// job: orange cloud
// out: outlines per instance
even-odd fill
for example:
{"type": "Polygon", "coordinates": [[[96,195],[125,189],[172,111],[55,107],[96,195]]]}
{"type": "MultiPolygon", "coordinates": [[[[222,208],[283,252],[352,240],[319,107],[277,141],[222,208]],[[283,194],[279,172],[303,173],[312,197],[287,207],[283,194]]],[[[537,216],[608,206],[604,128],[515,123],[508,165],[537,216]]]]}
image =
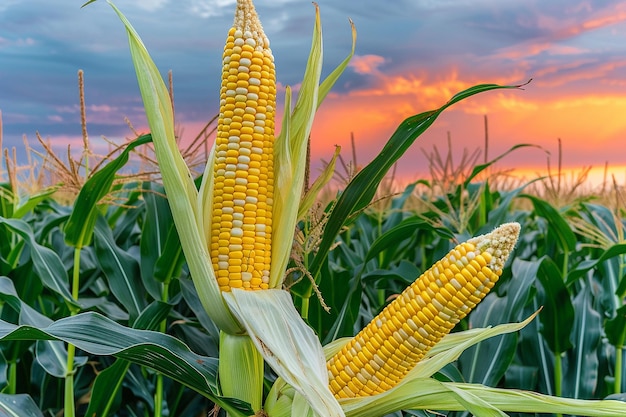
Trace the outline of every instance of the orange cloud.
{"type": "MultiPolygon", "coordinates": [[[[499,90],[477,95],[449,108],[408,153],[401,164],[401,171],[406,175],[416,175],[417,166],[423,174],[428,163],[418,149],[434,146],[445,147],[445,132],[451,132],[456,149],[482,147],[483,139],[483,115],[489,115],[490,156],[494,156],[519,143],[534,143],[556,155],[557,138],[562,138],[565,162],[575,166],[603,166],[605,161],[617,166],[623,164],[623,157],[610,149],[621,149],[622,138],[626,135],[626,119],[620,116],[626,112],[626,97],[616,94],[582,93],[574,90],[558,91],[534,81],[522,90],[499,90]]],[[[354,133],[360,165],[364,164],[376,155],[401,121],[411,115],[440,107],[456,93],[480,82],[471,73],[463,79],[455,69],[447,73],[433,77],[423,73],[392,75],[379,72],[371,75],[370,87],[339,94],[334,92],[326,100],[318,113],[312,134],[313,161],[329,157],[335,144],[343,145],[345,153],[350,143],[350,135],[354,133]]],[[[545,168],[547,154],[536,149],[519,151],[503,160],[502,165],[508,167],[545,168]]],[[[597,73],[607,73],[610,63],[599,69],[597,73]]],[[[512,82],[504,79],[495,81],[502,84],[512,82]]]]}
{"type": "Polygon", "coordinates": [[[378,67],[385,62],[385,58],[381,56],[372,54],[370,55],[355,55],[352,59],[349,65],[356,73],[361,74],[371,74],[378,73],[378,67]]]}
{"type": "MultiPolygon", "coordinates": [[[[592,30],[603,27],[626,21],[626,10],[623,10],[609,15],[599,16],[584,22],[583,21],[581,25],[584,30],[592,30]]],[[[624,5],[616,5],[619,7],[624,8],[624,5]]]]}
{"type": "MultiPolygon", "coordinates": [[[[447,73],[440,73],[434,77],[423,71],[417,70],[407,74],[387,74],[380,72],[372,73],[369,87],[350,91],[346,95],[361,100],[366,97],[379,97],[377,101],[386,103],[394,108],[400,105],[412,112],[419,112],[436,108],[444,104],[455,94],[474,85],[485,82],[471,73],[466,77],[460,77],[458,70],[453,68],[447,73]],[[412,104],[407,107],[407,103],[412,104]]],[[[507,76],[494,77],[491,81],[502,84],[518,83],[523,75],[515,73],[507,76]]]]}
{"type": "MultiPolygon", "coordinates": [[[[433,77],[424,72],[416,71],[411,74],[387,74],[375,70],[370,72],[370,82],[368,87],[354,90],[342,94],[334,93],[329,95],[318,112],[312,133],[313,149],[313,158],[327,157],[332,151],[335,144],[349,146],[351,133],[355,137],[359,153],[365,155],[365,159],[370,158],[381,148],[400,122],[409,116],[426,111],[435,109],[445,104],[454,94],[481,82],[470,77],[463,79],[456,70],[433,77]]],[[[485,114],[493,104],[472,100],[462,105],[455,105],[455,109],[471,114],[485,114]]],[[[497,106],[510,111],[520,108],[534,108],[536,104],[502,95],[497,106]]],[[[375,60],[365,60],[367,69],[371,69],[370,63],[375,60]]],[[[511,80],[501,80],[507,82],[511,80]]]]}

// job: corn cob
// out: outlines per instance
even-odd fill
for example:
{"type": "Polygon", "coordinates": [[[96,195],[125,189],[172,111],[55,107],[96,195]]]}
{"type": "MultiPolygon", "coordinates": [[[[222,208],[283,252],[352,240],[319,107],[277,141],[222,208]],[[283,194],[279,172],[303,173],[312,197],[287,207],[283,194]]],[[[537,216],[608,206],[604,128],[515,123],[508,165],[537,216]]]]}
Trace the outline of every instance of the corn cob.
{"type": "Polygon", "coordinates": [[[518,223],[508,223],[487,234],[473,238],[457,246],[406,289],[333,357],[327,363],[330,389],[337,398],[347,398],[374,395],[394,387],[425,355],[430,349],[479,303],[494,285],[501,274],[504,265],[518,238],[520,227],[518,223]]]}
{"type": "Polygon", "coordinates": [[[273,150],[276,85],[274,61],[269,44],[251,0],[239,0],[233,26],[229,31],[223,55],[222,83],[220,94],[220,114],[218,124],[214,169],[214,207],[211,232],[211,256],[220,289],[227,292],[232,288],[257,289],[268,289],[271,254],[273,179],[273,150]]]}

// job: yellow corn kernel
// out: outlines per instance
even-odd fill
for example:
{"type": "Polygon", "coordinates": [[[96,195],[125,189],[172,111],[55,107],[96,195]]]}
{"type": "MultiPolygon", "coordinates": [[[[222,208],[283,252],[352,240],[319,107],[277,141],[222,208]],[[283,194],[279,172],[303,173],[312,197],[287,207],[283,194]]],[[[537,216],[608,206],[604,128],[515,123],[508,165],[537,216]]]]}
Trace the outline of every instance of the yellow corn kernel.
{"type": "Polygon", "coordinates": [[[232,288],[257,289],[268,289],[271,254],[271,216],[273,200],[273,151],[276,86],[274,62],[268,41],[251,0],[239,0],[233,26],[229,31],[223,55],[222,83],[220,93],[220,114],[218,123],[214,169],[214,199],[211,236],[211,255],[221,291],[228,291],[232,288]]]}
{"type": "Polygon", "coordinates": [[[520,227],[518,223],[506,223],[488,234],[479,236],[457,246],[406,289],[333,357],[327,363],[331,391],[338,398],[365,396],[381,393],[395,386],[423,357],[447,333],[488,293],[500,276],[504,265],[518,238],[520,227]],[[380,382],[374,385],[366,383],[371,379],[380,382]]]}

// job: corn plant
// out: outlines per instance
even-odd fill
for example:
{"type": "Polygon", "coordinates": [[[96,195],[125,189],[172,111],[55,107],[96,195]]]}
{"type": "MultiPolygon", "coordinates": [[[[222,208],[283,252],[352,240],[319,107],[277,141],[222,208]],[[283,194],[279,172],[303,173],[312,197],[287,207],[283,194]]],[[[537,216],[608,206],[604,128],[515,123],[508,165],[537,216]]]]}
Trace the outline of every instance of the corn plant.
{"type": "MultiPolygon", "coordinates": [[[[229,416],[381,416],[405,409],[467,411],[478,416],[502,416],[505,412],[569,413],[589,416],[620,416],[626,413],[626,404],[614,400],[587,401],[444,379],[446,366],[458,360],[468,348],[493,337],[519,332],[535,319],[539,306],[524,319],[530,278],[542,273],[521,260],[508,269],[505,265],[520,235],[520,223],[508,221],[505,207],[519,191],[503,198],[502,210],[494,209],[491,220],[485,211],[471,225],[491,229],[471,239],[460,234],[466,231],[437,227],[421,218],[403,220],[401,226],[437,233],[436,250],[441,258],[359,330],[361,277],[369,261],[382,252],[371,248],[397,236],[382,234],[361,245],[361,265],[343,264],[350,287],[349,304],[342,303],[341,285],[333,285],[326,271],[338,261],[332,249],[344,227],[369,205],[388,169],[447,107],[480,92],[513,86],[479,85],[457,94],[436,110],[409,117],[398,128],[380,154],[352,179],[325,215],[313,250],[304,251],[295,268],[291,255],[297,224],[306,231],[316,193],[331,175],[325,172],[302,200],[307,142],[316,110],[353,56],[354,45],[347,58],[323,81],[321,22],[317,5],[311,54],[295,105],[287,87],[281,134],[273,134],[276,95],[273,55],[251,0],[238,0],[234,23],[227,36],[224,56],[218,134],[202,177],[197,184],[176,145],[170,96],[144,45],[124,15],[113,6],[128,32],[129,44],[150,128],[150,136],[139,137],[114,161],[89,177],[71,211],[58,207],[58,217],[37,236],[33,223],[2,217],[2,271],[13,276],[0,278],[0,298],[5,303],[0,321],[0,338],[10,368],[12,393],[16,393],[18,361],[38,341],[34,349],[41,368],[63,382],[63,409],[66,417],[76,413],[75,403],[83,393],[91,398],[86,413],[89,415],[110,415],[120,386],[126,384],[141,401],[122,412],[147,414],[199,413],[180,404],[191,392],[225,410],[229,416]],[[101,198],[114,187],[113,178],[132,148],[153,140],[168,208],[154,194],[141,195],[129,188],[127,209],[99,205],[101,198]],[[450,333],[504,276],[516,312],[506,318],[516,322],[450,333]],[[308,318],[312,296],[330,289],[331,306],[352,309],[328,329],[326,320],[310,320],[318,333],[302,317],[308,318]],[[86,354],[109,364],[90,389],[86,354]],[[166,318],[178,323],[194,316],[199,333],[191,325],[183,325],[167,333],[166,318]],[[290,269],[297,282],[284,291],[285,276],[290,269]],[[34,292],[15,287],[30,278],[34,292]],[[91,278],[96,282],[82,289],[81,280],[91,278]],[[449,250],[456,231],[461,242],[449,250]],[[93,302],[105,292],[107,303],[93,302]]],[[[0,408],[9,415],[40,415],[42,406],[24,395],[0,395],[0,408]]],[[[571,249],[571,236],[560,222],[549,227],[571,249]]],[[[552,307],[562,294],[545,284],[543,300],[552,307]]],[[[566,277],[570,258],[560,252],[556,269],[566,277]]],[[[527,241],[518,250],[548,243],[537,250],[551,250],[550,241],[527,241]]],[[[503,303],[493,298],[480,305],[492,307],[503,303]]],[[[545,264],[552,281],[554,264],[545,264]]],[[[560,354],[568,347],[559,344],[554,352],[560,354]]],[[[537,212],[548,209],[534,200],[537,212]]],[[[476,321],[489,324],[486,313],[476,321]]],[[[151,190],[157,185],[143,184],[142,189],[151,190]]]]}

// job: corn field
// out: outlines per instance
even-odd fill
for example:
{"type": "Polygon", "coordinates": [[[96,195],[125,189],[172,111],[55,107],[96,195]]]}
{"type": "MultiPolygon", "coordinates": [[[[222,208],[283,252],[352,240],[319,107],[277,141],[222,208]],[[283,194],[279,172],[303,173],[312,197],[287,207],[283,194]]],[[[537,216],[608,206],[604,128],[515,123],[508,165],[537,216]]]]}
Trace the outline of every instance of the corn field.
{"type": "Polygon", "coordinates": [[[22,178],[8,156],[0,172],[0,416],[387,416],[626,415],[624,344],[626,336],[625,211],[624,191],[617,186],[601,195],[554,194],[554,177],[512,184],[497,171],[498,160],[528,145],[519,145],[480,165],[475,159],[453,166],[437,151],[431,159],[430,175],[399,190],[389,175],[395,163],[445,109],[476,94],[520,86],[479,85],[458,93],[439,108],[409,117],[400,124],[379,155],[359,170],[349,163],[341,174],[336,152],[318,178],[309,185],[306,156],[313,113],[349,61],[354,51],[325,79],[321,80],[321,24],[317,15],[307,73],[294,104],[287,88],[285,121],[274,140],[275,76],[268,48],[256,56],[257,46],[269,47],[250,0],[239,0],[235,23],[228,35],[215,149],[203,160],[199,152],[179,152],[169,94],[137,33],[119,10],[114,9],[125,25],[151,130],[102,157],[92,155],[87,139],[80,158],[64,162],[44,143],[48,177],[32,189],[33,177],[22,178]]]}

